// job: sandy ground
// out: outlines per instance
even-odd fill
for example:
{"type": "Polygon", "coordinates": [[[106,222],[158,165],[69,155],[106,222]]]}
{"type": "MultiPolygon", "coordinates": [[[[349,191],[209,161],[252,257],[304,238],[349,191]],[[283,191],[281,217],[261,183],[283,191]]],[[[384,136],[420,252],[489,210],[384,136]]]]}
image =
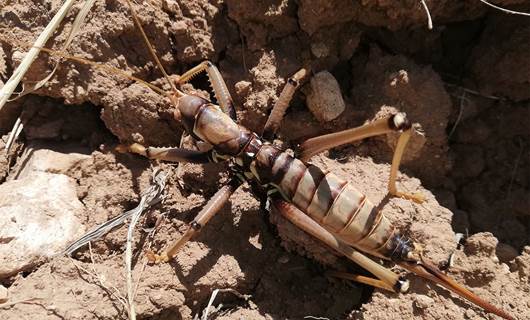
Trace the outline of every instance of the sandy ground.
{"type": "MultiPolygon", "coordinates": [[[[530,318],[530,219],[530,151],[529,147],[530,19],[494,12],[478,1],[427,1],[436,28],[427,30],[425,12],[418,1],[334,1],[311,0],[289,1],[183,1],[163,0],[137,6],[144,27],[169,74],[179,74],[207,58],[219,66],[236,103],[240,123],[259,131],[288,77],[303,66],[315,73],[327,69],[339,82],[346,109],[337,119],[322,124],[306,109],[307,84],[296,94],[278,135],[290,147],[308,137],[357,126],[388,112],[403,110],[421,128],[425,138],[416,137],[403,165],[398,187],[423,193],[427,199],[423,205],[385,196],[394,136],[380,137],[335,149],[313,158],[311,162],[344,176],[370,197],[401,230],[423,246],[427,257],[442,265],[454,252],[453,265],[447,272],[484,298],[520,319],[530,318]],[[458,247],[454,232],[469,235],[458,247]]],[[[80,218],[87,230],[135,206],[143,190],[147,189],[154,166],[170,172],[166,200],[142,219],[135,236],[134,278],[138,288],[134,302],[140,319],[191,319],[202,314],[215,288],[220,290],[209,313],[209,319],[302,319],[309,316],[336,319],[496,319],[445,290],[410,276],[412,290],[405,294],[392,294],[325,276],[326,270],[337,269],[358,273],[364,271],[334,255],[273,212],[268,214],[262,196],[252,194],[249,186],[242,186],[209,225],[168,264],[149,265],[144,254],[147,249],[160,250],[184,232],[188,224],[226,179],[222,165],[174,165],[147,161],[134,155],[114,152],[116,144],[136,142],[160,146],[177,145],[182,133],[165,98],[132,81],[68,61],[61,61],[56,74],[44,89],[10,104],[0,112],[0,148],[18,115],[26,128],[12,158],[0,153],[0,183],[14,180],[27,163],[21,149],[56,150],[55,159],[71,159],[73,151],[86,156],[43,170],[66,175],[75,181],[77,194],[85,210],[80,218]]],[[[122,227],[69,258],[56,258],[0,280],[10,293],[8,303],[0,306],[0,319],[106,319],[127,318],[124,264],[126,228],[122,227]]],[[[165,84],[143,44],[124,1],[97,1],[69,52],[74,55],[109,64],[158,85],[165,84]]],[[[20,60],[21,54],[52,17],[60,2],[23,0],[2,2],[0,13],[0,80],[5,81],[20,60]]],[[[39,79],[54,66],[54,59],[44,55],[37,60],[25,80],[26,84],[39,79]]],[[[47,45],[59,49],[73,17],[47,45]]],[[[507,0],[494,3],[524,10],[523,1],[507,0]]],[[[205,94],[208,84],[203,76],[192,83],[205,94]]],[[[398,273],[406,272],[386,263],[398,273]]]]}

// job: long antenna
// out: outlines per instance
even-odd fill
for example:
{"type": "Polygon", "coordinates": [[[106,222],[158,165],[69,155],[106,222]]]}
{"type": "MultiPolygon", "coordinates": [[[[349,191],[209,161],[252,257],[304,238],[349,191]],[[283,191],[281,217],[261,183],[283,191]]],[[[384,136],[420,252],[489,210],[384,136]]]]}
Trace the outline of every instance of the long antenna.
{"type": "Polygon", "coordinates": [[[125,0],[128,4],[132,14],[134,22],[140,31],[147,47],[151,55],[155,61],[159,69],[162,73],[169,84],[170,85],[173,92],[178,92],[177,88],[175,86],[172,81],[170,81],[169,77],[157,56],[149,40],[146,35],[142,26],[139,20],[136,12],[130,0],[125,0]]]}
{"type": "Polygon", "coordinates": [[[39,49],[53,56],[57,56],[65,59],[92,66],[96,68],[104,70],[110,73],[118,74],[123,77],[140,83],[162,95],[166,95],[166,92],[162,89],[137,77],[131,75],[120,69],[104,64],[102,64],[79,57],[69,55],[61,51],[52,50],[52,49],[41,47],[39,49]]]}

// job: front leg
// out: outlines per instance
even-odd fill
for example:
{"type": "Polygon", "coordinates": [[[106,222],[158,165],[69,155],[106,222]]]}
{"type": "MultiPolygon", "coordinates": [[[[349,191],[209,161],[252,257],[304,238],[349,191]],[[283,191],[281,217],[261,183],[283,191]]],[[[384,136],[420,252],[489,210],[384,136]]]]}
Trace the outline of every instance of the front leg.
{"type": "Polygon", "coordinates": [[[305,79],[308,73],[306,69],[303,68],[298,71],[291,77],[287,81],[278,99],[274,105],[272,109],[268,119],[263,129],[262,136],[268,139],[272,139],[276,133],[279,127],[291,100],[296,90],[299,86],[301,82],[305,79]]]}
{"type": "Polygon", "coordinates": [[[237,117],[234,105],[233,100],[229,92],[225,82],[221,74],[215,65],[209,61],[202,62],[202,63],[187,71],[178,78],[177,83],[181,84],[185,83],[189,81],[196,75],[201,72],[205,71],[207,73],[211,86],[213,90],[218,103],[224,113],[229,115],[234,121],[237,121],[237,117]]]}
{"type": "Polygon", "coordinates": [[[146,147],[138,143],[134,143],[128,146],[121,145],[117,147],[117,152],[130,152],[142,155],[150,159],[154,159],[175,162],[202,163],[207,163],[212,161],[212,150],[203,152],[181,148],[157,147],[146,147]]]}

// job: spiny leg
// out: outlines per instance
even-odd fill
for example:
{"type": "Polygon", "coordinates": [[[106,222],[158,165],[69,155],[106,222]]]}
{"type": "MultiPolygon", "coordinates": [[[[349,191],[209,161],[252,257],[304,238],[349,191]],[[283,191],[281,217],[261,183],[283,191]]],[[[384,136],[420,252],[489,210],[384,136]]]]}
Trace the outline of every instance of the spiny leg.
{"type": "Polygon", "coordinates": [[[227,114],[235,121],[237,120],[237,116],[235,110],[232,97],[229,92],[225,82],[221,74],[215,65],[209,61],[204,61],[198,65],[182,74],[177,80],[177,84],[182,84],[188,82],[195,76],[199,73],[205,71],[207,74],[216,98],[223,112],[227,114]]]}
{"type": "Polygon", "coordinates": [[[262,135],[264,138],[269,139],[273,138],[280,125],[286,111],[293,96],[296,90],[299,86],[301,81],[306,77],[307,73],[306,69],[302,68],[289,78],[280,95],[278,99],[274,105],[267,121],[264,127],[262,135]]]}
{"type": "Polygon", "coordinates": [[[224,186],[212,197],[195,218],[189,225],[189,226],[185,233],[167,249],[160,254],[149,253],[148,255],[149,261],[157,263],[162,262],[166,262],[173,258],[181,247],[204,227],[208,222],[226,203],[230,197],[240,184],[236,182],[232,182],[229,184],[224,186]]]}
{"type": "Polygon", "coordinates": [[[373,274],[386,284],[385,288],[392,288],[393,291],[402,292],[407,291],[409,285],[408,281],[401,279],[398,275],[375,262],[363,254],[343,242],[321,226],[292,204],[280,199],[274,199],[272,203],[282,215],[302,230],[323,242],[328,246],[344,255],[346,257],[373,274]]]}
{"type": "Polygon", "coordinates": [[[396,178],[399,167],[404,151],[404,149],[412,133],[412,127],[405,113],[397,113],[397,114],[389,116],[359,127],[316,137],[307,140],[300,145],[299,150],[299,158],[303,161],[307,161],[313,156],[325,150],[348,143],[360,140],[365,138],[384,134],[397,131],[402,131],[395,150],[392,163],[388,187],[391,195],[405,198],[420,203],[424,201],[423,195],[419,194],[409,194],[397,191],[396,184],[396,178]]]}

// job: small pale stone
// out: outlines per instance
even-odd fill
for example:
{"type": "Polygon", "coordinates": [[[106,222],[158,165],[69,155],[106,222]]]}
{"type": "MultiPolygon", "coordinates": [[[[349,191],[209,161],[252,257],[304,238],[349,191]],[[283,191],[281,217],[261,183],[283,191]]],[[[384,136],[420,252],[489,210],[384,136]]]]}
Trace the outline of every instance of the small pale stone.
{"type": "Polygon", "coordinates": [[[9,296],[8,289],[1,285],[0,286],[0,303],[4,303],[8,301],[9,296]]]}
{"type": "Polygon", "coordinates": [[[84,154],[72,152],[68,153],[63,153],[54,151],[47,149],[38,149],[38,146],[31,144],[29,146],[33,151],[28,158],[24,158],[23,160],[25,164],[18,174],[18,179],[23,178],[35,172],[65,173],[82,161],[90,158],[90,156],[84,154]]]}
{"type": "Polygon", "coordinates": [[[476,316],[476,312],[475,311],[471,309],[467,309],[465,313],[468,319],[472,319],[476,316]]]}
{"type": "Polygon", "coordinates": [[[37,171],[28,176],[18,180],[7,181],[0,186],[0,239],[4,240],[0,244],[0,279],[8,277],[24,270],[30,269],[47,258],[62,252],[67,245],[84,233],[84,227],[76,216],[81,216],[84,209],[83,205],[77,198],[75,180],[62,174],[54,174],[37,171]]]}
{"type": "Polygon", "coordinates": [[[240,81],[235,84],[235,90],[238,95],[244,95],[248,94],[252,86],[251,82],[242,80],[244,81],[240,81]]]}
{"type": "Polygon", "coordinates": [[[415,300],[415,304],[417,308],[423,309],[427,308],[434,304],[434,300],[431,298],[425,295],[417,295],[415,300]]]}
{"type": "Polygon", "coordinates": [[[345,109],[345,104],[337,81],[332,74],[326,71],[318,72],[312,79],[311,77],[309,94],[307,96],[307,103],[308,107],[314,116],[321,122],[328,122],[338,117],[345,109]]]}
{"type": "Polygon", "coordinates": [[[329,48],[323,43],[319,42],[317,43],[312,43],[311,46],[311,51],[315,57],[320,58],[321,58],[325,57],[329,55],[329,48]]]}

